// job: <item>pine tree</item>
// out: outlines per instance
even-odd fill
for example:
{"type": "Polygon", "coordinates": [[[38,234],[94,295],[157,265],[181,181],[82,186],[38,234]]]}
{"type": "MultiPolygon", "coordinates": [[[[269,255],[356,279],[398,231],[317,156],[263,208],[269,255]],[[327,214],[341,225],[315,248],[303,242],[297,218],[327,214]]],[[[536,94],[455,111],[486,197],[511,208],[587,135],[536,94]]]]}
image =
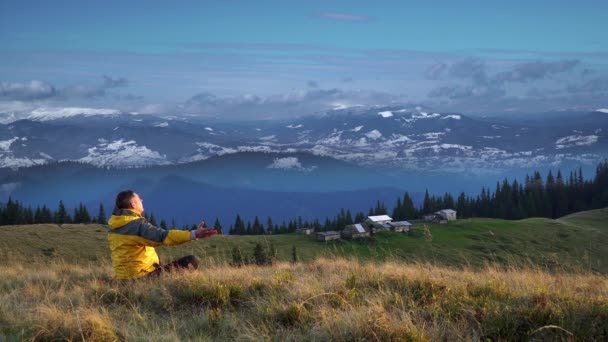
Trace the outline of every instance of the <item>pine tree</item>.
{"type": "Polygon", "coordinates": [[[218,217],[215,221],[213,227],[217,230],[218,234],[222,235],[224,234],[221,223],[220,222],[218,217]]]}
{"type": "Polygon", "coordinates": [[[251,230],[253,235],[259,235],[263,234],[263,230],[260,224],[259,220],[257,216],[255,216],[253,225],[251,230]]]}
{"type": "Polygon", "coordinates": [[[393,210],[392,217],[394,220],[399,221],[403,220],[405,219],[405,215],[403,213],[403,208],[400,197],[398,197],[397,200],[396,204],[393,210]]]}
{"type": "Polygon", "coordinates": [[[54,217],[54,222],[58,224],[70,223],[71,221],[70,215],[68,213],[62,200],[60,200],[59,203],[58,210],[55,212],[54,217]]]}
{"type": "Polygon", "coordinates": [[[100,204],[97,219],[97,223],[100,224],[106,224],[107,222],[106,216],[103,204],[101,202],[100,204]]]}
{"type": "Polygon", "coordinates": [[[469,217],[467,201],[466,197],[464,192],[461,192],[457,199],[456,208],[457,213],[461,218],[468,217],[469,217]]]}
{"type": "Polygon", "coordinates": [[[346,214],[345,221],[345,225],[352,225],[353,223],[353,221],[351,213],[349,209],[347,209],[346,214]]]}
{"type": "Polygon", "coordinates": [[[73,221],[73,223],[77,224],[82,223],[81,219],[80,214],[77,208],[74,208],[73,221]]]}
{"type": "Polygon", "coordinates": [[[272,264],[277,260],[277,251],[273,243],[271,242],[270,241],[269,250],[269,263],[272,264]]]}
{"type": "Polygon", "coordinates": [[[168,228],[167,229],[167,224],[164,218],[162,218],[160,222],[160,227],[163,229],[167,230],[168,228]]]}
{"type": "Polygon", "coordinates": [[[12,200],[12,199],[9,195],[8,203],[7,201],[5,212],[4,210],[3,217],[3,223],[7,225],[13,225],[18,223],[19,217],[19,203],[12,200]]]}
{"type": "Polygon", "coordinates": [[[246,233],[246,231],[244,223],[241,218],[239,214],[237,214],[237,215],[234,226],[234,234],[237,235],[245,235],[246,233]]]}
{"type": "Polygon", "coordinates": [[[38,205],[37,207],[34,216],[34,222],[38,224],[41,223],[43,223],[42,212],[42,211],[38,205]]]}
{"type": "Polygon", "coordinates": [[[254,248],[253,259],[254,263],[258,265],[265,265],[269,264],[269,260],[267,255],[264,249],[260,243],[257,243],[254,248]]]}
{"type": "Polygon", "coordinates": [[[79,205],[78,212],[80,223],[89,223],[91,222],[91,218],[89,213],[85,205],[81,202],[79,205]]]}
{"type": "Polygon", "coordinates": [[[423,206],[422,210],[424,214],[429,214],[434,211],[433,210],[431,201],[428,189],[425,192],[425,194],[423,202],[423,206]]]}
{"type": "Polygon", "coordinates": [[[34,215],[33,211],[31,207],[28,207],[23,209],[23,219],[22,219],[24,224],[33,224],[34,222],[34,215]]]}
{"type": "Polygon", "coordinates": [[[545,191],[543,201],[544,199],[544,217],[555,218],[554,204],[553,200],[555,196],[555,180],[553,176],[551,169],[548,174],[547,179],[545,185],[545,191]]]}
{"type": "Polygon", "coordinates": [[[232,262],[230,263],[232,266],[236,266],[239,267],[245,264],[245,260],[244,259],[241,251],[239,247],[235,246],[232,250],[231,252],[232,262]]]}
{"type": "Polygon", "coordinates": [[[296,249],[296,246],[294,245],[292,245],[292,263],[297,263],[298,261],[298,257],[296,249]]]}
{"type": "Polygon", "coordinates": [[[153,225],[156,226],[157,226],[157,222],[155,217],[153,213],[150,213],[149,219],[148,222],[153,225]]]}
{"type": "Polygon", "coordinates": [[[556,181],[555,195],[554,202],[554,217],[558,217],[565,216],[568,212],[568,206],[569,208],[567,189],[562,176],[561,171],[558,170],[556,181]]]}
{"type": "Polygon", "coordinates": [[[41,219],[40,223],[52,223],[53,221],[53,215],[50,209],[43,205],[42,209],[41,210],[41,219]]]}
{"type": "Polygon", "coordinates": [[[355,216],[355,223],[360,223],[364,221],[365,219],[365,214],[362,212],[357,212],[357,214],[355,216]]]}
{"type": "Polygon", "coordinates": [[[403,207],[402,211],[403,219],[412,219],[417,218],[417,214],[413,202],[408,192],[405,192],[403,201],[402,205],[403,207]]]}

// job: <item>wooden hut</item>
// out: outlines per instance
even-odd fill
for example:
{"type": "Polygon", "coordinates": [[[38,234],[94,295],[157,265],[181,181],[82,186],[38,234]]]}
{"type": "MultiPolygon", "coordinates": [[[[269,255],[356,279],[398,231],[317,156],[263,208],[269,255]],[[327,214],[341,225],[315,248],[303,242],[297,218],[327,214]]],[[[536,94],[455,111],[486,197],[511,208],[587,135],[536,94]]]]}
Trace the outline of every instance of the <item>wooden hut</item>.
{"type": "Polygon", "coordinates": [[[455,210],[449,209],[445,209],[435,212],[435,214],[441,216],[443,220],[449,221],[456,220],[457,218],[457,213],[455,210]]]}
{"type": "Polygon", "coordinates": [[[364,225],[357,223],[359,224],[354,224],[346,226],[344,230],[341,233],[341,237],[344,239],[355,239],[369,237],[370,233],[362,226],[364,225]]]}
{"type": "Polygon", "coordinates": [[[393,231],[400,232],[407,232],[411,229],[412,225],[412,224],[407,221],[396,221],[398,222],[394,222],[388,223],[393,231]]]}
{"type": "Polygon", "coordinates": [[[448,221],[444,219],[441,215],[435,214],[427,214],[429,215],[424,215],[423,218],[425,221],[434,223],[443,224],[447,223],[448,221]]]}
{"type": "Polygon", "coordinates": [[[316,239],[319,241],[325,241],[336,240],[340,239],[340,235],[338,232],[334,231],[328,231],[326,232],[317,232],[316,235],[316,239]]]}
{"type": "Polygon", "coordinates": [[[298,228],[296,231],[297,234],[301,234],[310,235],[313,233],[314,233],[314,228],[306,227],[308,228],[298,228]]]}
{"type": "Polygon", "coordinates": [[[379,215],[377,216],[368,216],[363,223],[367,230],[373,232],[373,233],[386,230],[390,230],[390,226],[389,224],[392,220],[391,216],[385,215],[379,215]]]}

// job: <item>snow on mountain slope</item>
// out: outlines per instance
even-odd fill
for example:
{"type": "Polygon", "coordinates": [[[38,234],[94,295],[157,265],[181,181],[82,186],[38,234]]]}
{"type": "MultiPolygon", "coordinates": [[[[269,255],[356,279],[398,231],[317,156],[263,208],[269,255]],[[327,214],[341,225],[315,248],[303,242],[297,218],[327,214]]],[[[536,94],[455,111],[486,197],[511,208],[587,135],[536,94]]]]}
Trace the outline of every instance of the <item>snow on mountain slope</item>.
{"type": "Polygon", "coordinates": [[[10,146],[16,141],[20,139],[19,137],[15,137],[13,138],[8,140],[2,141],[0,141],[0,150],[5,151],[5,152],[10,150],[10,146]]]}
{"type": "Polygon", "coordinates": [[[583,136],[581,135],[572,135],[561,138],[556,141],[556,149],[560,149],[577,146],[584,146],[593,144],[597,142],[599,137],[596,135],[583,136]]]}
{"type": "Polygon", "coordinates": [[[275,158],[273,162],[266,168],[273,169],[292,170],[296,171],[305,172],[310,172],[318,168],[315,165],[307,167],[304,167],[297,157],[287,157],[283,158],[275,158]]]}
{"type": "Polygon", "coordinates": [[[126,141],[122,139],[111,142],[101,142],[96,146],[88,149],[88,155],[78,160],[100,166],[109,166],[132,167],[154,165],[162,165],[169,164],[165,155],[161,155],[159,152],[151,150],[145,146],[139,146],[134,140],[126,141]]]}
{"type": "Polygon", "coordinates": [[[36,121],[45,121],[58,119],[70,117],[80,115],[84,116],[103,115],[116,115],[120,114],[120,111],[112,109],[81,108],[75,107],[70,107],[66,108],[41,108],[33,110],[27,118],[28,119],[36,121]]]}
{"type": "Polygon", "coordinates": [[[370,139],[376,140],[382,137],[382,133],[380,131],[376,130],[372,130],[364,135],[370,139]]]}
{"type": "Polygon", "coordinates": [[[11,150],[11,146],[16,142],[21,141],[23,146],[25,146],[24,142],[28,141],[26,137],[16,137],[6,140],[0,141],[0,166],[4,167],[13,168],[18,168],[31,166],[36,165],[43,164],[47,161],[45,157],[41,158],[35,158],[21,157],[15,156],[14,152],[11,150]]]}

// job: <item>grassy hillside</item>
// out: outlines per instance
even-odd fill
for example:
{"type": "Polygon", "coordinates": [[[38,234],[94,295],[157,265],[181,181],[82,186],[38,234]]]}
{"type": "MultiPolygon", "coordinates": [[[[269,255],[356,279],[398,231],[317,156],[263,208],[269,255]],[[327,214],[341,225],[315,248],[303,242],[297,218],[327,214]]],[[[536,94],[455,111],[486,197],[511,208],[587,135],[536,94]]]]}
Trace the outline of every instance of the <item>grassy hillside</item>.
{"type": "Polygon", "coordinates": [[[430,341],[453,340],[608,340],[608,277],[605,272],[608,209],[575,214],[558,220],[535,219],[516,221],[484,219],[463,220],[440,226],[416,227],[412,234],[379,233],[373,241],[324,243],[299,235],[230,237],[218,236],[172,248],[158,248],[163,258],[192,253],[202,257],[200,270],[162,275],[158,280],[119,284],[113,281],[105,228],[99,225],[48,225],[0,227],[0,340],[175,340],[279,340],[292,341],[311,340],[430,341]],[[292,245],[296,245],[302,263],[279,262],[271,266],[232,267],[226,264],[231,248],[238,245],[247,254],[257,242],[272,243],[278,248],[280,259],[289,260],[292,245]]]}
{"type": "Polygon", "coordinates": [[[0,340],[154,340],[173,341],[196,340],[276,340],[289,341],[316,340],[423,341],[468,340],[472,341],[537,340],[607,340],[608,333],[608,277],[592,274],[552,274],[537,269],[511,270],[488,268],[478,270],[445,268],[424,264],[405,265],[395,262],[365,263],[344,259],[318,259],[307,263],[280,263],[270,267],[248,266],[237,268],[224,265],[206,264],[198,271],[165,275],[154,281],[141,281],[124,285],[111,282],[111,268],[107,262],[89,265],[55,262],[25,265],[0,266],[0,340]]]}
{"type": "MultiPolygon", "coordinates": [[[[292,246],[296,246],[299,259],[305,261],[320,257],[354,257],[364,260],[391,260],[407,262],[431,262],[435,264],[479,267],[491,262],[511,266],[530,265],[568,270],[580,268],[608,274],[608,208],[579,213],[556,220],[538,218],[515,221],[492,219],[472,219],[460,220],[444,225],[415,225],[411,233],[383,232],[375,235],[373,239],[365,241],[316,242],[312,237],[293,234],[269,236],[217,236],[175,247],[161,247],[157,249],[162,259],[167,260],[186,254],[192,254],[214,262],[223,263],[230,260],[231,250],[237,245],[245,255],[251,255],[255,244],[274,245],[278,252],[279,260],[290,261],[292,246]]],[[[105,225],[71,225],[67,224],[60,227],[56,225],[11,226],[0,227],[0,263],[13,264],[12,255],[18,255],[17,260],[23,263],[22,254],[47,259],[61,258],[74,262],[85,262],[109,259],[105,225]]]]}

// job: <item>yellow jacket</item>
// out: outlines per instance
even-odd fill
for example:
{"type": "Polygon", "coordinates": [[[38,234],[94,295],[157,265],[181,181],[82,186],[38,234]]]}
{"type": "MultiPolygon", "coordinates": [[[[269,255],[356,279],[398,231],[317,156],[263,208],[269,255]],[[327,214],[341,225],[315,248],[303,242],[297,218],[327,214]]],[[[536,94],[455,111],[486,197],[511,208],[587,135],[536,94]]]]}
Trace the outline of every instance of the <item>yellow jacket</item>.
{"type": "Polygon", "coordinates": [[[155,226],[147,222],[138,212],[127,209],[115,209],[109,220],[108,238],[111,251],[113,267],[116,279],[134,279],[139,278],[155,270],[160,263],[159,258],[154,248],[155,246],[164,245],[168,246],[181,244],[191,240],[190,231],[176,230],[166,230],[155,226]]]}

